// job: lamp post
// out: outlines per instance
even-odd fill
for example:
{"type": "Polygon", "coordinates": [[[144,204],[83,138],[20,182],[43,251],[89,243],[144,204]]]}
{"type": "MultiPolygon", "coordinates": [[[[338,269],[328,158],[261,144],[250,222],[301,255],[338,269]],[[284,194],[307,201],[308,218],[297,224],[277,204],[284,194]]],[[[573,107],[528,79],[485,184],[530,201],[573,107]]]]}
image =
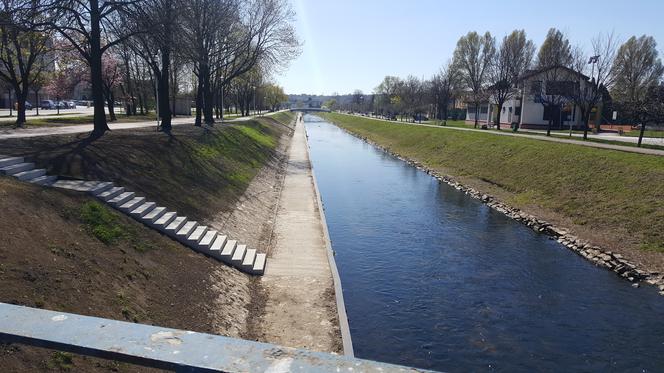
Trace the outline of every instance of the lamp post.
{"type": "MultiPolygon", "coordinates": [[[[594,70],[595,66],[599,61],[600,55],[590,56],[588,63],[592,65],[591,74],[591,84],[593,85],[592,89],[599,89],[597,82],[595,79],[594,74],[594,70]]],[[[593,133],[599,133],[600,127],[599,121],[597,119],[597,114],[595,120],[595,125],[593,129],[593,133]]],[[[589,108],[590,111],[593,108],[589,108]]],[[[598,114],[600,114],[598,109],[598,114]]]]}
{"type": "MultiPolygon", "coordinates": [[[[159,102],[159,86],[158,79],[156,71],[155,72],[155,98],[156,100],[155,105],[156,113],[157,131],[161,130],[160,129],[160,123],[159,102]]],[[[158,50],[154,57],[157,61],[157,64],[160,65],[160,55],[158,50]]]]}

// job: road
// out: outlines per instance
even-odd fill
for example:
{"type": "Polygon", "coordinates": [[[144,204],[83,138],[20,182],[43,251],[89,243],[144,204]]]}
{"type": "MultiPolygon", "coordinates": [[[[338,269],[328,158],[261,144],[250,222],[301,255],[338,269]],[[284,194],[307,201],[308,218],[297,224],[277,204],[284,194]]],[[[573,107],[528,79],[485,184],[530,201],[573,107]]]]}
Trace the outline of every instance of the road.
{"type": "MultiPolygon", "coordinates": [[[[84,124],[80,125],[68,125],[48,127],[44,127],[21,129],[10,128],[4,129],[0,129],[0,140],[8,139],[36,137],[45,136],[74,134],[91,132],[93,129],[93,124],[84,124]]],[[[156,127],[156,121],[129,122],[108,123],[111,130],[120,130],[141,128],[150,127],[156,127]]],[[[172,125],[194,124],[194,117],[187,117],[185,118],[173,118],[172,125]]],[[[244,121],[253,118],[253,116],[239,118],[228,120],[225,122],[244,121]]],[[[267,113],[266,117],[275,113],[267,113]]]]}
{"type": "Polygon", "coordinates": [[[636,153],[661,156],[664,156],[664,150],[634,147],[614,144],[610,144],[570,139],[566,139],[557,137],[549,137],[532,134],[533,135],[504,131],[484,130],[480,129],[457,127],[444,126],[406,122],[398,122],[385,119],[364,117],[359,115],[341,113],[345,115],[355,116],[368,119],[383,121],[397,125],[408,125],[430,127],[445,130],[454,130],[474,132],[503,136],[508,136],[526,138],[534,140],[571,144],[590,147],[636,153]]]}

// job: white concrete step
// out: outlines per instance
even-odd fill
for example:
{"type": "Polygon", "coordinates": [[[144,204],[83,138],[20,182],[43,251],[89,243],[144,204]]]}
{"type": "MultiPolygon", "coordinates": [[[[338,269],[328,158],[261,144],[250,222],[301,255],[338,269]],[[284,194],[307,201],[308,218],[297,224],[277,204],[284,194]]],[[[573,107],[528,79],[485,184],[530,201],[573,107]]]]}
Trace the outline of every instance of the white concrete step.
{"type": "Polygon", "coordinates": [[[168,211],[165,207],[155,207],[155,208],[141,218],[142,221],[150,226],[160,218],[168,211]]]}
{"type": "Polygon", "coordinates": [[[154,202],[146,202],[136,208],[130,212],[130,215],[135,218],[139,219],[146,215],[154,209],[156,208],[156,203],[154,202]]]}
{"type": "Polygon", "coordinates": [[[39,185],[48,186],[52,185],[56,180],[57,182],[57,176],[51,176],[45,175],[29,180],[28,182],[39,185]]]}
{"type": "Polygon", "coordinates": [[[34,163],[26,162],[22,163],[19,163],[11,165],[6,167],[0,168],[0,174],[10,175],[14,175],[21,172],[30,170],[34,169],[35,164],[34,163]]]}
{"type": "Polygon", "coordinates": [[[245,272],[248,272],[252,270],[256,256],[257,253],[255,249],[247,249],[244,257],[241,264],[241,268],[239,268],[245,272]]]}
{"type": "Polygon", "coordinates": [[[145,203],[146,199],[145,197],[135,197],[121,204],[118,204],[120,210],[124,212],[128,213],[133,210],[145,203]]]}
{"type": "Polygon", "coordinates": [[[215,238],[208,251],[209,255],[219,260],[223,260],[222,257],[222,252],[225,247],[227,243],[227,235],[218,234],[215,238]]]}
{"type": "Polygon", "coordinates": [[[5,157],[0,159],[0,168],[2,168],[10,166],[17,164],[24,163],[24,158],[22,157],[5,157]]]}
{"type": "Polygon", "coordinates": [[[149,225],[155,229],[159,230],[163,232],[166,232],[167,227],[177,218],[177,213],[175,212],[165,212],[163,215],[158,218],[152,223],[148,222],[148,226],[149,225]]]}
{"type": "Polygon", "coordinates": [[[186,240],[186,244],[190,247],[194,249],[198,249],[198,245],[199,241],[203,238],[208,229],[207,230],[207,226],[201,226],[199,225],[190,233],[186,240]]]}
{"type": "Polygon", "coordinates": [[[252,267],[251,271],[247,272],[250,274],[257,275],[263,275],[265,270],[266,262],[266,254],[262,253],[260,253],[256,255],[256,256],[253,267],[252,267]]]}
{"type": "Polygon", "coordinates": [[[187,218],[183,216],[177,216],[165,227],[164,232],[168,235],[175,237],[176,234],[180,229],[187,221],[187,218]]]}
{"type": "Polygon", "coordinates": [[[232,257],[231,258],[231,263],[238,268],[242,268],[242,262],[246,253],[247,250],[246,245],[238,245],[233,253],[232,257]]]}
{"type": "Polygon", "coordinates": [[[26,181],[39,177],[43,176],[47,173],[45,169],[33,169],[31,170],[25,171],[14,174],[13,176],[18,179],[22,181],[26,181]]]}
{"type": "Polygon", "coordinates": [[[118,206],[123,204],[134,198],[135,194],[134,192],[122,192],[122,193],[113,198],[108,201],[109,204],[113,206],[118,206]]]}
{"type": "Polygon", "coordinates": [[[97,195],[98,198],[104,201],[109,201],[125,191],[125,187],[112,187],[112,188],[97,195]]]}
{"type": "Polygon", "coordinates": [[[237,245],[237,241],[235,240],[228,240],[221,251],[219,258],[220,259],[228,264],[231,264],[232,257],[237,245]]]}
{"type": "Polygon", "coordinates": [[[186,245],[187,244],[187,240],[190,234],[197,228],[198,224],[196,221],[187,221],[180,229],[176,234],[175,236],[176,240],[177,240],[186,245]]]}
{"type": "Polygon", "coordinates": [[[114,184],[111,182],[101,182],[90,190],[90,193],[95,196],[98,196],[103,193],[113,188],[114,184]]]}
{"type": "Polygon", "coordinates": [[[218,231],[214,230],[207,230],[201,239],[196,245],[196,247],[199,251],[203,252],[208,253],[217,236],[218,231]]]}

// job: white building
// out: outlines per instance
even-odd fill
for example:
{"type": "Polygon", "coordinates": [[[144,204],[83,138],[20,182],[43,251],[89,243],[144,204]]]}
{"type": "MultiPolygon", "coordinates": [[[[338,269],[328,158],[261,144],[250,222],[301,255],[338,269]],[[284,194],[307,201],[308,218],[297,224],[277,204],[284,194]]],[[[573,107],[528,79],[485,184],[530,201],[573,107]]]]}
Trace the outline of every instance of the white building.
{"type": "MultiPolygon", "coordinates": [[[[539,70],[529,71],[520,78],[517,85],[515,97],[505,102],[499,113],[495,98],[491,97],[480,104],[478,119],[480,125],[492,126],[499,115],[501,125],[509,126],[513,123],[518,123],[520,127],[542,129],[547,127],[550,119],[553,121],[552,129],[567,129],[571,127],[577,129],[583,129],[583,124],[580,110],[571,101],[556,93],[564,90],[575,89],[578,84],[583,89],[590,89],[589,77],[565,67],[552,67],[539,70]]],[[[466,122],[475,123],[475,109],[473,103],[468,102],[466,122]]]]}

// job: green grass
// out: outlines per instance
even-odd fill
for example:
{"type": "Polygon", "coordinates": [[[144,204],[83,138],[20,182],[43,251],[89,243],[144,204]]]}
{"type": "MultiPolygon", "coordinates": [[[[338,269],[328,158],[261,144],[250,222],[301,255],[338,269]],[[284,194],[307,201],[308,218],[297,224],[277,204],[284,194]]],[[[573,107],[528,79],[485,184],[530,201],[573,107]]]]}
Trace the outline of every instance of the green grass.
{"type": "Polygon", "coordinates": [[[47,364],[50,369],[58,370],[63,371],[71,371],[74,367],[73,357],[71,353],[57,351],[52,353],[50,361],[47,364]]]}
{"type": "Polygon", "coordinates": [[[95,201],[91,201],[82,205],[80,213],[80,219],[85,225],[88,232],[102,242],[108,245],[112,244],[123,238],[127,235],[125,227],[118,223],[118,217],[107,207],[95,201]]]}
{"type": "MultiPolygon", "coordinates": [[[[275,147],[286,128],[276,123],[276,119],[290,122],[294,116],[289,112],[277,118],[269,116],[238,122],[230,122],[210,128],[187,125],[174,126],[171,136],[148,129],[112,131],[92,143],[85,144],[86,134],[71,136],[53,136],[6,140],[0,142],[4,154],[28,156],[39,165],[48,169],[47,173],[75,179],[98,180],[111,180],[124,187],[183,214],[203,221],[231,208],[256,174],[275,154],[275,147]]],[[[110,233],[109,238],[113,240],[113,233],[101,231],[100,236],[110,233]]]]}
{"type": "MultiPolygon", "coordinates": [[[[644,137],[659,138],[664,138],[664,130],[648,130],[646,126],[646,130],[644,132],[644,137]]],[[[640,131],[638,130],[631,130],[633,131],[626,132],[622,135],[624,136],[633,137],[639,137],[640,131]]]]}
{"type": "Polygon", "coordinates": [[[569,144],[547,143],[537,140],[463,131],[448,131],[430,127],[402,126],[375,120],[331,113],[320,115],[361,136],[366,137],[404,156],[421,162],[429,167],[454,176],[468,177],[489,182],[509,192],[512,197],[508,202],[518,206],[539,206],[569,218],[577,224],[618,237],[618,242],[628,242],[646,250],[664,251],[664,162],[663,157],[607,150],[569,144]]]}

